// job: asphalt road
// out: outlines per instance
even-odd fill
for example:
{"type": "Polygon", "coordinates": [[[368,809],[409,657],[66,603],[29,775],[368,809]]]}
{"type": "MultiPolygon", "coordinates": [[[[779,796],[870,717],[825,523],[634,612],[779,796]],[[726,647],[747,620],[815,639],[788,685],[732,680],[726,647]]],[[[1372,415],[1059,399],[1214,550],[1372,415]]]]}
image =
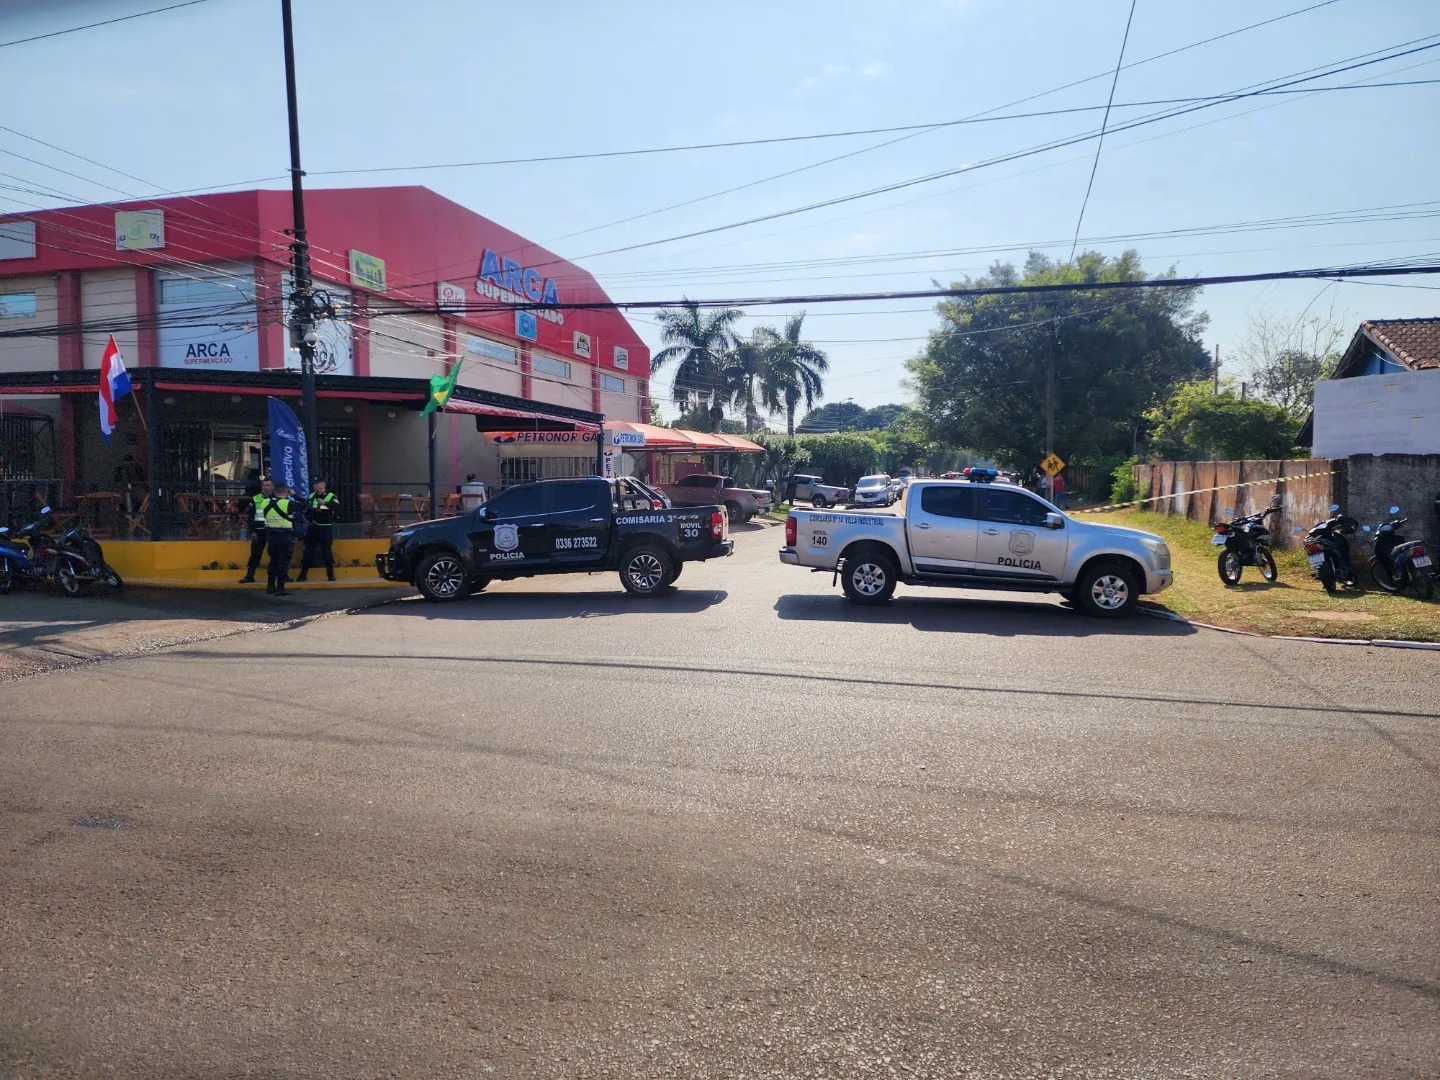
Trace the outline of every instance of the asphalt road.
{"type": "Polygon", "coordinates": [[[1141,619],[1118,625],[1087,620],[1050,601],[905,590],[883,611],[850,609],[827,578],[777,564],[776,529],[741,533],[736,558],[686,569],[677,592],[645,603],[626,598],[612,575],[507,584],[448,608],[406,601],[286,629],[272,629],[0,684],[0,1076],[181,1077],[1431,1077],[1440,1073],[1440,654],[1264,641],[1141,619]]]}

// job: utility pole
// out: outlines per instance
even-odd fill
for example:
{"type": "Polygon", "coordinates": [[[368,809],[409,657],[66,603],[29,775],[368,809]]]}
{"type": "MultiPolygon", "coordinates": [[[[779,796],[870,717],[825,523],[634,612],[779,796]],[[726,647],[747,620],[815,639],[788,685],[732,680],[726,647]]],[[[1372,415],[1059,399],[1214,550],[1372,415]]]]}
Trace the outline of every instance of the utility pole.
{"type": "Polygon", "coordinates": [[[1220,392],[1220,369],[1221,365],[1220,356],[1220,347],[1217,343],[1214,347],[1214,361],[1213,365],[1214,373],[1214,393],[1217,397],[1220,392]]]}
{"type": "MultiPolygon", "coordinates": [[[[318,476],[318,412],[315,365],[315,348],[319,340],[316,328],[316,315],[304,205],[300,145],[291,0],[281,0],[290,151],[293,211],[294,222],[292,238],[293,293],[290,297],[292,315],[289,328],[291,344],[299,350],[301,359],[302,409],[306,439],[308,475],[312,483],[318,476]]],[[[303,500],[309,493],[301,492],[296,495],[303,500]]]]}
{"type": "MultiPolygon", "coordinates": [[[[1046,377],[1046,426],[1045,447],[1047,460],[1054,452],[1054,417],[1055,405],[1054,396],[1055,366],[1058,331],[1058,321],[1053,323],[1047,354],[1046,377]]],[[[1054,493],[1054,479],[1047,472],[1044,483],[1046,496],[1053,501],[1054,493]]]]}

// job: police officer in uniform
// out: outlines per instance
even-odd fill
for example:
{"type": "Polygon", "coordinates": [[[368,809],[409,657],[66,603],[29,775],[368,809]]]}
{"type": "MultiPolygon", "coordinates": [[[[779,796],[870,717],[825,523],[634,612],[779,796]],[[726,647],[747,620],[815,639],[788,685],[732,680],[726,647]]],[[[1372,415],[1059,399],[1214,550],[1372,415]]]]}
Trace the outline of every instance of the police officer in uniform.
{"type": "Polygon", "coordinates": [[[314,483],[308,501],[308,528],[305,539],[302,567],[297,580],[304,583],[307,579],[309,570],[324,565],[330,582],[336,581],[333,549],[333,528],[338,507],[338,497],[328,491],[327,481],[318,478],[314,483]]]}
{"type": "Polygon", "coordinates": [[[295,505],[288,497],[288,488],[282,484],[274,487],[272,495],[267,498],[264,504],[265,530],[268,540],[269,563],[268,568],[267,593],[284,596],[286,592],[285,586],[295,546],[295,505]]]}
{"type": "Polygon", "coordinates": [[[246,574],[239,582],[243,584],[255,583],[255,575],[267,547],[267,536],[264,506],[274,496],[274,486],[268,478],[261,481],[259,492],[252,495],[247,503],[242,503],[242,508],[248,506],[251,545],[246,574]]]}

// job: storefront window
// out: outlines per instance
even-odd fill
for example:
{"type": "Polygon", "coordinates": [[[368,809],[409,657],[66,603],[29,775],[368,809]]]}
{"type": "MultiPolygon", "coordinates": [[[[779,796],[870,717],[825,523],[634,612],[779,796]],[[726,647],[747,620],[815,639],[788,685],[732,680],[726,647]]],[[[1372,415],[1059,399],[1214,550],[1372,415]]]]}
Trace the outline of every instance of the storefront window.
{"type": "Polygon", "coordinates": [[[36,293],[16,293],[0,294],[0,319],[18,319],[33,318],[36,314],[36,293]]]}
{"type": "Polygon", "coordinates": [[[535,372],[547,374],[569,379],[571,375],[571,366],[568,362],[541,355],[536,355],[533,360],[533,367],[535,372]]]}
{"type": "Polygon", "coordinates": [[[467,351],[472,354],[487,357],[507,364],[518,365],[518,350],[512,346],[497,342],[475,335],[467,335],[466,343],[467,351]]]}

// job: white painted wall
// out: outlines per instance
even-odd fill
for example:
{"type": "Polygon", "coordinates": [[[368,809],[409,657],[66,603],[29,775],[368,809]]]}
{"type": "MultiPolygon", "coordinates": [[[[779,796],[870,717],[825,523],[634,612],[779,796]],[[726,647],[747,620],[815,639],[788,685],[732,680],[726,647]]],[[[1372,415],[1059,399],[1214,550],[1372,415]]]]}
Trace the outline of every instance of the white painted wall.
{"type": "MultiPolygon", "coordinates": [[[[591,390],[591,366],[574,358],[554,357],[570,365],[570,378],[566,380],[555,374],[534,369],[532,380],[532,400],[589,411],[592,405],[591,390]]],[[[535,357],[543,355],[536,350],[535,357]]]]}
{"type": "Polygon", "coordinates": [[[1423,371],[1322,381],[1316,386],[1313,456],[1334,459],[1360,454],[1440,454],[1440,370],[1423,371]]]}
{"type": "MultiPolygon", "coordinates": [[[[118,323],[133,326],[137,317],[135,269],[127,267],[114,270],[86,271],[81,278],[81,305],[82,321],[88,325],[118,323]]],[[[84,367],[98,369],[109,334],[101,330],[83,335],[84,367]]],[[[128,368],[140,367],[137,333],[133,330],[124,330],[114,334],[118,348],[128,368]]]]}
{"type": "Polygon", "coordinates": [[[418,315],[402,317],[372,317],[369,323],[370,345],[370,372],[372,376],[415,378],[424,378],[448,372],[449,364],[445,359],[443,323],[438,317],[418,315]]]}

